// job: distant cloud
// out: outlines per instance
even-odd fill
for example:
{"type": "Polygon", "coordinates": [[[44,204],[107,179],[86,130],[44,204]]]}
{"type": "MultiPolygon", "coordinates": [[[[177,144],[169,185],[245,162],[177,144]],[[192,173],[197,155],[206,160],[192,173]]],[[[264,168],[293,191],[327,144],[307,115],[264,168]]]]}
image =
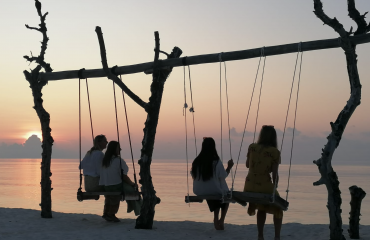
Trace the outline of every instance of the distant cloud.
{"type": "MultiPolygon", "coordinates": [[[[293,134],[293,128],[289,127],[286,129],[286,132],[291,135],[293,134]]],[[[297,136],[301,135],[302,132],[297,129],[295,129],[294,132],[295,136],[297,136]]]]}
{"type": "MultiPolygon", "coordinates": [[[[285,136],[292,136],[293,134],[293,128],[289,127],[287,127],[285,132],[285,136]]],[[[276,129],[277,134],[279,137],[283,135],[284,132],[282,130],[278,129],[276,129]]],[[[294,132],[295,136],[297,136],[301,135],[302,132],[297,129],[296,128],[294,132]]]]}
{"type": "MultiPolygon", "coordinates": [[[[38,135],[32,135],[26,140],[24,144],[18,144],[16,143],[12,144],[8,144],[2,143],[0,146],[0,158],[41,158],[42,150],[42,146],[41,139],[36,136],[38,135]]],[[[76,158],[78,155],[77,149],[72,151],[70,148],[61,148],[57,145],[53,145],[52,154],[53,158],[76,158]]]]}
{"type": "MultiPolygon", "coordinates": [[[[358,139],[348,138],[344,136],[334,154],[333,159],[333,165],[340,164],[370,165],[370,154],[369,150],[370,142],[370,138],[358,139]]],[[[312,160],[317,160],[321,155],[321,150],[327,142],[326,136],[308,136],[296,129],[296,137],[294,141],[293,156],[292,164],[312,164],[312,160]]],[[[6,144],[4,143],[0,144],[0,158],[41,158],[42,149],[41,146],[41,141],[37,136],[33,135],[22,144],[6,144]]],[[[184,139],[176,139],[175,135],[173,138],[160,139],[156,139],[154,147],[153,159],[170,159],[185,162],[186,154],[186,144],[184,139]]],[[[52,158],[78,159],[79,155],[78,148],[80,147],[77,140],[65,142],[56,142],[52,149],[52,158]]],[[[232,146],[232,156],[234,160],[238,159],[240,154],[241,159],[245,159],[248,147],[252,142],[253,132],[247,132],[241,149],[241,138],[242,132],[238,132],[235,128],[231,128],[231,132],[234,137],[231,142],[232,146]]],[[[287,127],[282,154],[282,164],[289,164],[292,136],[292,129],[287,127]]],[[[188,158],[191,163],[196,156],[196,152],[200,153],[202,141],[202,139],[197,138],[197,151],[194,145],[194,139],[188,139],[188,158]]],[[[126,141],[121,144],[122,150],[122,157],[127,160],[131,159],[129,145],[126,141]]],[[[223,143],[223,158],[229,158],[229,147],[228,136],[224,136],[223,143]]],[[[141,141],[133,142],[133,147],[134,159],[136,160],[140,157],[141,141]]],[[[85,153],[91,146],[90,139],[82,139],[82,157],[85,153]]],[[[220,139],[215,138],[217,150],[221,157],[220,139]]],[[[277,129],[278,135],[279,147],[280,149],[282,131],[277,129]]],[[[364,132],[368,137],[370,132],[364,132]]],[[[257,138],[259,133],[256,133],[257,138]]]]}
{"type": "MultiPolygon", "coordinates": [[[[230,130],[230,135],[233,136],[243,136],[243,132],[237,132],[236,128],[234,127],[233,126],[230,130]]],[[[245,134],[245,136],[253,136],[253,132],[246,131],[245,134]]]]}
{"type": "MultiPolygon", "coordinates": [[[[235,127],[232,127],[230,130],[231,137],[232,136],[243,136],[243,132],[242,131],[238,132],[235,127]]],[[[289,127],[288,126],[285,132],[285,136],[292,136],[293,134],[293,128],[289,127]]],[[[275,129],[279,138],[280,137],[283,135],[283,131],[279,129],[275,129]]],[[[249,136],[253,136],[254,134],[254,132],[246,131],[244,136],[248,137],[249,136]]],[[[298,136],[302,134],[302,132],[297,129],[295,129],[295,136],[298,136]]],[[[259,129],[256,133],[256,137],[260,136],[259,135],[259,129]]]]}
{"type": "Polygon", "coordinates": [[[41,158],[41,141],[36,135],[32,135],[32,136],[28,138],[24,144],[19,144],[15,143],[10,145],[3,143],[0,146],[0,157],[3,158],[41,158]]]}

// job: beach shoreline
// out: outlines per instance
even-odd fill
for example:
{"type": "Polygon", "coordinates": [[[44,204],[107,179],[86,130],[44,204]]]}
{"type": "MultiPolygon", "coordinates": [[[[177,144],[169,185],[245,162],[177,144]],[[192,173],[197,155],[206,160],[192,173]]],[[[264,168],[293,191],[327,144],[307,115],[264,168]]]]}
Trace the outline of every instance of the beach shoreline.
{"type": "MultiPolygon", "coordinates": [[[[155,240],[160,239],[180,239],[191,238],[192,240],[203,239],[256,239],[257,233],[256,224],[251,224],[247,225],[225,224],[225,231],[214,231],[213,223],[209,222],[179,221],[155,221],[152,230],[141,230],[135,229],[135,219],[121,218],[121,222],[117,223],[105,222],[100,215],[53,212],[53,219],[47,219],[41,218],[39,210],[24,209],[18,208],[0,208],[0,225],[2,226],[0,230],[0,239],[26,239],[28,240],[50,238],[54,240],[75,239],[102,239],[106,238],[113,239],[147,239],[155,240]]],[[[329,239],[329,226],[325,224],[315,224],[283,223],[281,239],[292,239],[309,240],[329,239]]],[[[370,225],[360,225],[360,235],[361,239],[370,239],[370,225]]],[[[267,224],[265,228],[265,239],[273,239],[273,224],[267,224]]],[[[350,239],[347,230],[349,225],[343,225],[343,232],[346,239],[350,239]]]]}

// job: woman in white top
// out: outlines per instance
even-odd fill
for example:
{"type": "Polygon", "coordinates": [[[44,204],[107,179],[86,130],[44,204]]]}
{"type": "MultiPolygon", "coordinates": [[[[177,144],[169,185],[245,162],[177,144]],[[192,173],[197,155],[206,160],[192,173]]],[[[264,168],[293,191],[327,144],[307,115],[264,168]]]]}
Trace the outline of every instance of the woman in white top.
{"type": "MultiPolygon", "coordinates": [[[[111,141],[108,145],[107,149],[102,162],[102,167],[100,173],[100,180],[99,184],[103,186],[106,192],[120,192],[124,191],[126,193],[135,192],[137,186],[127,175],[129,169],[126,163],[120,156],[120,151],[121,149],[119,143],[116,141],[111,141]]],[[[118,212],[120,203],[121,195],[105,195],[105,200],[104,213],[103,218],[108,221],[119,222],[120,220],[114,215],[118,212]]],[[[127,212],[135,211],[135,215],[140,215],[141,201],[127,201],[127,212]]]]}
{"type": "MultiPolygon", "coordinates": [[[[195,159],[192,164],[192,168],[191,172],[193,179],[193,190],[194,194],[199,195],[219,195],[220,197],[226,195],[229,190],[225,180],[234,164],[232,159],[228,161],[228,166],[226,171],[217,153],[215,142],[213,138],[207,137],[203,139],[202,148],[200,153],[195,159]]],[[[219,200],[207,200],[207,203],[211,212],[214,212],[214,226],[216,230],[224,230],[224,222],[229,205],[228,203],[223,203],[219,200]],[[221,217],[219,218],[220,208],[221,210],[221,217]]]]}
{"type": "Polygon", "coordinates": [[[100,175],[100,171],[104,154],[102,150],[106,148],[108,142],[104,135],[99,135],[94,138],[94,146],[87,152],[85,156],[81,162],[80,168],[83,170],[84,180],[85,192],[99,192],[105,190],[99,184],[100,175]]]}

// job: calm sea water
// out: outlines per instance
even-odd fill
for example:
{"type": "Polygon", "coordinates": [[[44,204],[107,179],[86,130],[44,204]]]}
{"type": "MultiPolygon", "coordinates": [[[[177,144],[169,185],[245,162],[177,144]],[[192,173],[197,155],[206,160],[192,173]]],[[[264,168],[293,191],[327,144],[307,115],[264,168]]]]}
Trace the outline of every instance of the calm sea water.
{"type": "MultiPolygon", "coordinates": [[[[152,162],[152,174],[155,190],[162,201],[156,208],[155,219],[165,221],[191,221],[208,222],[212,221],[212,215],[209,211],[206,203],[193,203],[189,205],[183,201],[187,192],[187,186],[186,163],[181,163],[177,161],[156,161],[152,162]]],[[[293,165],[291,171],[289,199],[290,206],[288,211],[284,213],[284,222],[293,222],[306,224],[313,223],[328,223],[327,196],[325,186],[314,187],[312,183],[320,178],[316,165],[293,165]]],[[[1,188],[0,207],[35,209],[40,209],[40,159],[0,159],[0,184],[1,188]]],[[[103,201],[104,197],[97,201],[93,200],[78,202],[76,198],[76,194],[79,184],[78,160],[52,159],[52,166],[52,207],[53,211],[69,213],[102,214],[103,201]]],[[[353,185],[357,185],[369,193],[370,189],[370,166],[334,166],[339,178],[342,195],[343,223],[348,224],[350,195],[348,188],[353,185]]],[[[237,204],[231,204],[225,222],[233,224],[255,224],[255,217],[247,216],[247,209],[237,204]]],[[[238,166],[234,189],[239,191],[243,189],[244,181],[247,171],[243,163],[238,166]]],[[[370,225],[370,195],[363,200],[362,207],[362,215],[360,223],[364,225],[370,225]]],[[[279,192],[284,199],[288,176],[288,166],[283,164],[280,168],[280,181],[279,192]]],[[[126,214],[126,204],[122,203],[118,218],[136,218],[133,214],[126,214]]],[[[267,222],[272,224],[272,217],[268,216],[267,222]]],[[[192,192],[192,185],[189,181],[190,195],[192,192]]],[[[227,181],[231,187],[231,177],[227,181]]],[[[128,175],[133,173],[132,167],[128,175]]],[[[139,165],[136,170],[139,171],[139,165]]]]}

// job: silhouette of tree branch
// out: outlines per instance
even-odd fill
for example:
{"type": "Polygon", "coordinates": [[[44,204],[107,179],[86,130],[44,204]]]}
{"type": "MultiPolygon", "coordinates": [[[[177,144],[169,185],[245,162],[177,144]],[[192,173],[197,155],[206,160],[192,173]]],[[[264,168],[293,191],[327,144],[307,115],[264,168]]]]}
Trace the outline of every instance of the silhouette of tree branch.
{"type": "MultiPolygon", "coordinates": [[[[325,184],[328,194],[328,198],[327,207],[329,211],[330,227],[330,240],[344,240],[342,225],[341,208],[342,201],[341,196],[341,192],[339,188],[339,183],[337,175],[333,168],[331,163],[334,152],[339,145],[346,126],[358,105],[361,103],[361,85],[357,65],[356,43],[351,40],[350,35],[354,33],[352,26],[349,32],[345,31],[342,24],[335,18],[332,19],[325,14],[323,10],[323,3],[319,0],[314,0],[314,13],[324,24],[328,25],[336,31],[340,35],[339,44],[344,51],[346,60],[351,93],[350,97],[342,111],[339,114],[335,122],[330,122],[331,132],[327,138],[327,143],[322,150],[321,157],[320,159],[313,162],[318,166],[321,177],[319,181],[313,183],[314,186],[325,184]]],[[[348,6],[349,16],[357,23],[358,28],[354,35],[366,34],[366,30],[365,13],[362,17],[355,7],[355,3],[354,0],[348,0],[348,6]]]]}
{"type": "Polygon", "coordinates": [[[368,12],[366,12],[362,16],[356,8],[355,4],[355,0],[348,0],[348,8],[349,16],[352,20],[356,22],[358,28],[357,29],[354,33],[354,35],[358,35],[367,33],[370,29],[369,29],[367,24],[365,20],[366,16],[368,12]]]}
{"type": "Polygon", "coordinates": [[[325,24],[331,27],[343,38],[350,36],[348,35],[350,34],[346,31],[345,30],[343,26],[335,17],[332,19],[325,14],[323,10],[323,5],[321,1],[322,0],[314,0],[314,12],[317,17],[325,24]]]}
{"type": "Polygon", "coordinates": [[[146,108],[148,104],[130,90],[117,76],[112,73],[108,66],[107,61],[105,45],[103,35],[100,27],[98,26],[97,26],[95,31],[96,31],[98,37],[100,48],[101,57],[102,63],[103,68],[109,79],[110,79],[120,87],[129,97],[139,105],[145,109],[147,109],[146,108]]]}
{"type": "Polygon", "coordinates": [[[31,53],[31,57],[27,56],[23,57],[31,63],[35,61],[38,65],[30,72],[26,70],[23,72],[27,81],[29,82],[33,97],[34,104],[34,108],[39,118],[42,132],[42,146],[41,177],[41,204],[40,202],[41,210],[41,217],[46,218],[52,218],[51,203],[51,191],[52,191],[50,178],[52,174],[50,170],[52,150],[52,146],[54,141],[51,135],[50,120],[50,114],[43,108],[42,89],[48,82],[39,80],[39,75],[42,68],[47,72],[52,72],[50,64],[45,62],[44,58],[47,47],[48,40],[47,31],[45,20],[48,13],[42,15],[41,10],[41,3],[37,0],[35,0],[35,4],[40,20],[39,28],[30,27],[26,24],[26,28],[38,31],[42,33],[43,39],[41,43],[41,48],[39,56],[35,57],[31,53]]]}
{"type": "Polygon", "coordinates": [[[41,49],[40,53],[38,57],[34,57],[24,56],[26,60],[31,62],[35,61],[37,64],[41,65],[46,72],[52,72],[53,70],[50,66],[50,64],[45,62],[44,59],[45,53],[47,48],[47,44],[49,39],[47,35],[47,30],[45,21],[46,17],[48,14],[48,12],[43,15],[42,16],[41,9],[41,3],[37,0],[35,0],[35,5],[37,9],[38,14],[40,18],[40,25],[39,23],[40,28],[30,27],[26,24],[26,28],[33,30],[39,31],[43,35],[43,39],[41,43],[41,49]]]}

